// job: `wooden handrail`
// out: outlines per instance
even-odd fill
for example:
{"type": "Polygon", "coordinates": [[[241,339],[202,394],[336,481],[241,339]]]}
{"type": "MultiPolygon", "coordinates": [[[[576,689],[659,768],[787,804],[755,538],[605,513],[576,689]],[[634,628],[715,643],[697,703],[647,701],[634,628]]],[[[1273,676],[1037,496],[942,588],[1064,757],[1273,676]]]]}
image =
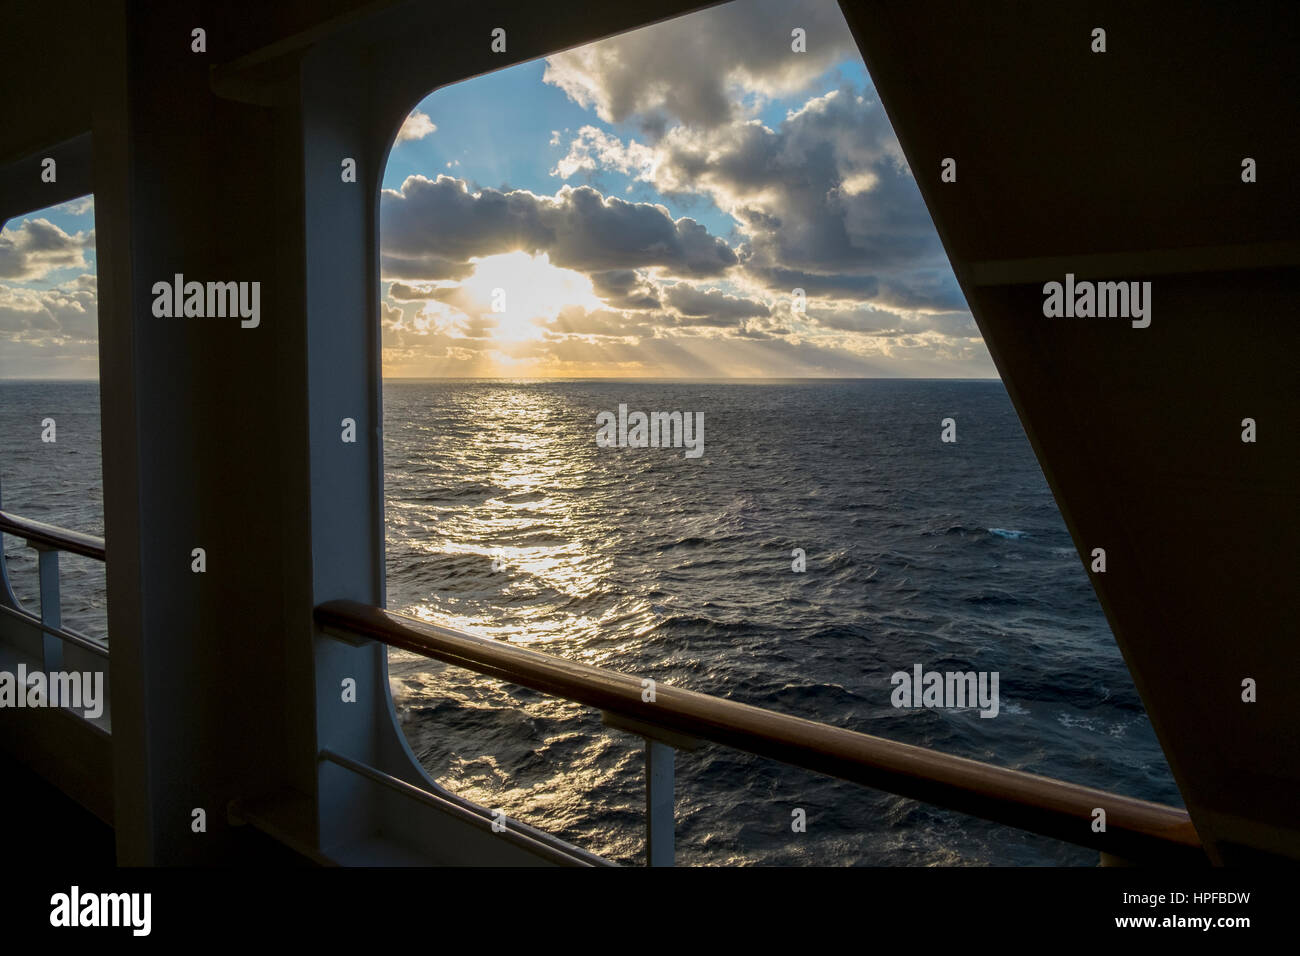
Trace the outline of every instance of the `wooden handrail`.
{"type": "Polygon", "coordinates": [[[0,532],[23,538],[34,547],[43,547],[80,555],[101,561],[106,561],[104,539],[32,519],[0,511],[0,532]]]}
{"type": "Polygon", "coordinates": [[[662,684],[654,687],[654,701],[643,700],[643,679],[424,622],[411,617],[353,601],[335,600],[316,607],[315,620],[324,629],[368,638],[498,679],[574,701],[674,734],[697,738],[1089,848],[1129,861],[1203,865],[1208,862],[1188,814],[1183,810],[1033,774],[1004,768],[662,684]],[[1094,809],[1105,810],[1105,831],[1094,832],[1094,809]]]}

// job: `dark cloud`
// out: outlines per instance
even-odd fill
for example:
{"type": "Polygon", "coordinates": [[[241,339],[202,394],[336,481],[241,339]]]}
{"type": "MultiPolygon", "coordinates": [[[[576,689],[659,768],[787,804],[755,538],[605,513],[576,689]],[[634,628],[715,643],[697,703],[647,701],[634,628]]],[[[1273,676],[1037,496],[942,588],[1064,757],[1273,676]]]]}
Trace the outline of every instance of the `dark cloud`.
{"type": "Polygon", "coordinates": [[[613,308],[639,310],[660,308],[662,303],[656,288],[639,271],[627,269],[598,272],[590,275],[595,294],[613,308]]]}
{"type": "MultiPolygon", "coordinates": [[[[397,262],[415,264],[430,260],[454,263],[519,250],[533,254],[548,253],[552,265],[587,272],[659,267],[672,274],[693,277],[719,276],[739,261],[725,241],[709,234],[706,228],[688,217],[674,221],[661,206],[604,197],[591,187],[563,187],[555,197],[541,197],[523,190],[504,192],[487,188],[472,194],[464,181],[440,175],[435,182],[420,176],[407,177],[400,191],[385,190],[381,202],[383,245],[393,272],[397,262]]],[[[416,270],[402,278],[434,278],[416,270]]]]}
{"type": "Polygon", "coordinates": [[[85,249],[94,245],[94,231],[69,234],[46,219],[24,219],[17,227],[6,226],[0,232],[0,278],[23,280],[39,279],[58,269],[73,267],[85,268],[87,264],[84,255],[85,249]]]}
{"type": "Polygon", "coordinates": [[[823,328],[875,335],[897,334],[901,331],[903,324],[900,316],[888,311],[868,306],[859,306],[854,308],[840,309],[808,309],[807,318],[823,328]]]}
{"type": "Polygon", "coordinates": [[[913,335],[928,331],[952,338],[977,338],[980,334],[978,328],[969,312],[929,313],[925,312],[902,314],[870,306],[858,306],[850,308],[830,309],[810,308],[807,313],[808,319],[823,328],[863,334],[875,337],[913,335]]]}
{"type": "Polygon", "coordinates": [[[868,301],[887,308],[903,310],[953,311],[966,309],[966,302],[951,271],[920,268],[883,276],[873,274],[821,273],[778,267],[749,266],[746,271],[769,288],[789,294],[796,288],[802,288],[806,297],[868,301]]]}
{"type": "MultiPolygon", "coordinates": [[[[934,296],[932,271],[950,273],[939,239],[885,115],[877,102],[846,87],[809,101],[774,130],[755,122],[740,123],[703,133],[678,128],[663,138],[651,181],[664,192],[704,192],[738,221],[746,242],[743,256],[746,269],[787,290],[797,285],[812,293],[875,297],[887,286],[900,306],[911,294],[913,273],[921,273],[928,295],[934,296]]],[[[953,282],[944,303],[952,306],[953,282]]]]}
{"type": "Polygon", "coordinates": [[[569,152],[557,165],[556,174],[611,169],[651,184],[660,192],[682,201],[707,199],[736,220],[743,242],[737,247],[744,271],[772,291],[802,288],[808,296],[871,301],[896,309],[947,311],[965,309],[965,303],[923,201],[882,108],[873,97],[846,86],[814,98],[788,115],[775,130],[753,119],[700,129],[677,125],[651,147],[585,126],[570,143],[569,152]]]}
{"type": "Polygon", "coordinates": [[[607,122],[635,121],[655,135],[677,121],[707,129],[736,119],[741,104],[734,88],[742,88],[751,96],[778,96],[798,93],[857,48],[835,0],[809,0],[795,5],[786,0],[739,0],[697,15],[683,17],[550,57],[543,79],[563,90],[578,104],[594,109],[607,122]],[[796,27],[806,31],[806,53],[792,51],[792,32],[796,27]]]}
{"type": "Polygon", "coordinates": [[[589,271],[658,266],[675,275],[702,277],[719,275],[738,262],[737,257],[724,240],[710,235],[706,227],[687,217],[674,221],[662,207],[645,203],[629,203],[615,197],[604,198],[592,187],[581,186],[576,188],[565,187],[557,194],[551,218],[556,221],[556,241],[549,249],[553,265],[584,271],[589,271]]]}
{"type": "Polygon", "coordinates": [[[413,260],[435,257],[451,263],[463,263],[472,257],[499,254],[519,249],[534,251],[549,247],[555,240],[554,230],[542,222],[540,197],[524,191],[505,193],[490,189],[471,194],[463,181],[440,174],[435,182],[421,176],[407,177],[399,191],[384,190],[381,200],[382,241],[388,255],[413,260]]]}
{"type": "Polygon", "coordinates": [[[416,252],[403,255],[389,251],[385,242],[381,251],[381,274],[384,279],[457,280],[465,278],[473,272],[473,265],[465,262],[455,262],[437,255],[420,254],[416,252]]]}
{"type": "Polygon", "coordinates": [[[683,283],[679,283],[665,290],[668,303],[686,318],[709,318],[724,324],[732,324],[739,319],[771,315],[771,310],[762,302],[726,294],[716,289],[704,291],[683,283]]]}
{"type": "Polygon", "coordinates": [[[802,289],[806,297],[864,300],[873,299],[880,293],[880,280],[875,275],[824,274],[775,266],[769,267],[750,266],[746,269],[751,275],[768,287],[780,291],[788,296],[796,289],[802,289]]]}
{"type": "Polygon", "coordinates": [[[392,282],[389,287],[388,296],[395,301],[425,301],[436,298],[440,287],[424,283],[392,282]]]}

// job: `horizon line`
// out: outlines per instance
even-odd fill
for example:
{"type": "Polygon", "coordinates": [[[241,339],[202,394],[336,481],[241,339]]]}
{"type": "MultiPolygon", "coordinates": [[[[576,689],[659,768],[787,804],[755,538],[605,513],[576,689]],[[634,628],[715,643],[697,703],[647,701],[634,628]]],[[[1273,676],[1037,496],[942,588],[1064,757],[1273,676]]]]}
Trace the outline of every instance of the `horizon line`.
{"type": "MultiPolygon", "coordinates": [[[[563,376],[496,375],[492,376],[383,376],[381,381],[410,382],[451,381],[485,381],[574,382],[578,381],[689,382],[796,381],[800,382],[839,381],[1002,381],[998,375],[972,377],[936,376],[719,376],[563,376]]],[[[99,384],[100,378],[38,377],[0,377],[0,383],[30,383],[99,384]]]]}

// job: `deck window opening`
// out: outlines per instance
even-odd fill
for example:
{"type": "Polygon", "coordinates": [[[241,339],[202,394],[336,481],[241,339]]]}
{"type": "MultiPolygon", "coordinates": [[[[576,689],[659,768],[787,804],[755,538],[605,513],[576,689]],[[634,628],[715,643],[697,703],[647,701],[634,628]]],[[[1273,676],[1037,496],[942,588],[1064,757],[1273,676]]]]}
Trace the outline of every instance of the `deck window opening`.
{"type": "MultiPolygon", "coordinates": [[[[98,374],[98,305],[93,195],[10,218],[0,229],[0,510],[86,535],[103,536],[103,513],[98,374]]],[[[3,560],[13,599],[30,614],[48,616],[57,609],[62,626],[100,642],[107,641],[106,591],[103,561],[77,553],[44,554],[13,535],[3,535],[3,560]],[[56,561],[59,608],[41,608],[41,595],[51,584],[42,580],[42,560],[47,568],[56,561]]]]}
{"type": "MultiPolygon", "coordinates": [[[[812,719],[1174,805],[1180,798],[1072,541],[955,279],[910,170],[836,3],[740,0],[437,90],[415,105],[393,141],[379,196],[387,589],[391,609],[623,672],[812,719]]],[[[409,744],[433,779],[463,796],[622,862],[642,861],[646,760],[635,738],[608,728],[592,710],[391,649],[390,686],[409,744]]],[[[1096,863],[1095,855],[714,746],[676,757],[677,860],[701,863],[1096,863]]]]}

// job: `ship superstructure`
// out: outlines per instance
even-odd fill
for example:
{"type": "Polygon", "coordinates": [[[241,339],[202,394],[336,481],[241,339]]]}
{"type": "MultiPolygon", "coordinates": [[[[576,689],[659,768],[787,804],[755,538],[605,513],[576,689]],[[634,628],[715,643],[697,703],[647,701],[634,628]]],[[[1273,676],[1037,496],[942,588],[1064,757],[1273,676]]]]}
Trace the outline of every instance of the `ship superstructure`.
{"type": "Polygon", "coordinates": [[[648,862],[673,862],[673,754],[709,741],[1091,847],[1107,859],[1191,863],[1300,858],[1294,580],[1300,529],[1295,497],[1300,198],[1294,113],[1300,77],[1292,67],[1300,13],[1289,4],[1057,6],[841,3],[966,295],[1066,519],[1186,800],[1187,812],[977,763],[666,686],[647,698],[642,680],[386,612],[381,447],[378,192],[386,155],[407,112],[430,89],[698,8],[695,3],[633,2],[601,7],[338,0],[319,4],[50,2],[5,9],[5,120],[0,129],[0,220],[93,192],[97,227],[105,528],[103,540],[5,512],[0,529],[39,551],[41,609],[24,612],[7,589],[0,624],[0,668],[108,673],[108,705],[93,719],[58,708],[12,708],[0,713],[0,749],[112,827],[119,864],[204,864],[245,860],[279,846],[311,861],[349,864],[603,864],[597,856],[444,791],[421,770],[397,725],[387,681],[387,648],[396,647],[594,707],[646,755],[648,862]],[[58,614],[59,553],[107,561],[108,646],[64,629],[58,614]],[[185,314],[185,283],[204,282],[204,317],[185,314]],[[356,422],[356,442],[340,442],[341,420],[356,422]],[[57,179],[42,181],[43,160],[57,161],[57,179]],[[493,49],[493,30],[508,32],[505,53],[493,49]],[[1244,419],[1257,424],[1258,440],[1243,442],[1244,419]]]}

